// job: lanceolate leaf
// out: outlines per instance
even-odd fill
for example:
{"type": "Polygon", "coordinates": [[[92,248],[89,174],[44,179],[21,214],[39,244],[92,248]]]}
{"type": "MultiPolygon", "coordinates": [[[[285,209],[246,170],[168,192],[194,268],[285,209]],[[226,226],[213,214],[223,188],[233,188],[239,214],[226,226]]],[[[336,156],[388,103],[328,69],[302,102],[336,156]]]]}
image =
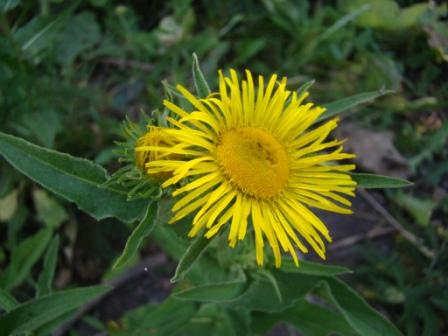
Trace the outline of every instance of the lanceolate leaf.
{"type": "MultiPolygon", "coordinates": [[[[73,317],[76,311],[76,309],[74,309],[64,314],[59,316],[51,321],[41,326],[34,331],[31,335],[34,336],[45,336],[52,335],[52,333],[54,331],[66,321],[73,317]]],[[[54,334],[53,335],[57,333],[53,333],[54,334]]]]}
{"type": "Polygon", "coordinates": [[[124,265],[137,253],[140,246],[143,241],[143,239],[149,235],[155,226],[159,211],[158,202],[154,202],[148,206],[146,213],[142,220],[134,230],[129,237],[127,241],[124,249],[122,253],[112,268],[117,268],[124,265]]]}
{"type": "Polygon", "coordinates": [[[357,331],[360,335],[367,336],[385,335],[396,336],[401,335],[400,331],[390,322],[379,313],[367,304],[367,302],[345,283],[333,277],[322,284],[322,289],[327,299],[331,301],[345,318],[352,328],[357,331]]]}
{"type": "Polygon", "coordinates": [[[413,183],[404,179],[386,176],[373,174],[363,173],[351,173],[352,178],[357,182],[357,187],[362,188],[369,189],[376,188],[397,188],[408,187],[413,185],[413,183]]]}
{"type": "Polygon", "coordinates": [[[304,299],[300,299],[291,307],[279,313],[270,314],[264,313],[254,313],[252,322],[253,330],[260,334],[264,334],[280,321],[283,321],[291,324],[305,335],[322,336],[335,335],[354,336],[360,335],[355,332],[340,313],[332,309],[325,308],[319,305],[313,304],[304,299]]]}
{"type": "Polygon", "coordinates": [[[39,277],[37,284],[37,296],[42,296],[47,294],[52,291],[52,283],[56,267],[58,253],[59,247],[59,236],[55,236],[51,242],[48,248],[45,256],[43,269],[39,277]]]}
{"type": "Polygon", "coordinates": [[[299,300],[290,311],[289,309],[285,320],[293,325],[305,335],[327,336],[328,335],[341,335],[348,336],[353,335],[358,335],[345,320],[342,315],[334,311],[308,302],[304,300],[299,300]]]}
{"type": "Polygon", "coordinates": [[[255,272],[251,275],[256,279],[257,278],[265,279],[269,282],[271,283],[272,287],[276,294],[279,302],[282,302],[283,300],[282,294],[276,279],[274,275],[268,270],[262,269],[261,269],[257,271],[259,272],[255,272]]]}
{"type": "Polygon", "coordinates": [[[292,273],[286,273],[280,270],[275,270],[271,273],[276,279],[283,301],[279,302],[275,293],[270,283],[266,280],[258,279],[252,283],[247,291],[232,304],[235,306],[241,306],[247,309],[253,310],[270,314],[275,313],[281,314],[286,310],[294,306],[298,301],[306,298],[308,294],[316,294],[320,295],[330,303],[336,307],[340,314],[353,329],[360,335],[389,335],[393,336],[400,335],[399,331],[390,322],[368,305],[366,301],[362,298],[353,290],[344,283],[332,276],[321,276],[292,273]]]}
{"type": "Polygon", "coordinates": [[[6,134],[0,132],[0,153],[15,168],[39,184],[62,197],[77,204],[80,209],[91,215],[98,220],[109,217],[115,217],[128,223],[140,217],[146,202],[142,200],[127,202],[125,193],[110,187],[101,186],[106,180],[106,172],[102,167],[90,161],[34,145],[20,138],[6,134]]]}
{"type": "Polygon", "coordinates": [[[196,90],[197,93],[200,98],[204,98],[208,96],[210,93],[210,89],[208,84],[200,68],[199,61],[197,56],[196,53],[193,53],[192,71],[193,79],[196,90]]]}
{"type": "Polygon", "coordinates": [[[299,300],[294,306],[287,314],[286,321],[292,324],[306,335],[324,336],[331,335],[335,335],[354,336],[359,334],[354,331],[340,313],[308,302],[304,300],[299,300]]]}
{"type": "Polygon", "coordinates": [[[372,101],[377,98],[382,96],[394,92],[390,90],[380,89],[382,90],[376,91],[363,93],[341,99],[331,103],[325,104],[324,107],[328,110],[317,120],[320,121],[325,120],[335,116],[358,105],[368,102],[372,101]]]}
{"type": "Polygon", "coordinates": [[[21,335],[32,331],[61,316],[77,308],[83,304],[108,291],[110,287],[104,286],[79,288],[51,294],[32,300],[26,302],[13,309],[4,315],[0,317],[0,336],[8,336],[21,335]]]}
{"type": "Polygon", "coordinates": [[[186,275],[197,260],[207,248],[212,239],[208,239],[203,236],[198,236],[194,242],[189,246],[185,253],[180,260],[175,272],[174,276],[171,280],[171,282],[176,282],[182,279],[186,275]]]}

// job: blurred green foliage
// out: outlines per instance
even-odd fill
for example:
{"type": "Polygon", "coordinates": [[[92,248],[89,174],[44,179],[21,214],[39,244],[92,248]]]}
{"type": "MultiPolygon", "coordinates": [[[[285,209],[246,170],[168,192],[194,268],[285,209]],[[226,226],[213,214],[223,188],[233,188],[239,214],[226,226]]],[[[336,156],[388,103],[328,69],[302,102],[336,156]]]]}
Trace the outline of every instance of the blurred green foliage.
{"type": "MultiPolygon", "coordinates": [[[[392,213],[406,229],[421,238],[421,243],[435,252],[430,261],[397,234],[394,250],[382,254],[374,245],[361,251],[366,261],[356,272],[353,283],[370,300],[378,304],[406,335],[430,335],[447,333],[447,293],[448,219],[448,81],[448,41],[447,4],[407,0],[343,0],[330,2],[281,0],[209,1],[172,0],[136,1],[95,0],[66,2],[59,0],[22,1],[18,0],[0,0],[0,131],[17,135],[39,145],[91,159],[113,170],[117,167],[112,149],[125,115],[138,120],[142,114],[160,106],[163,85],[191,82],[192,53],[196,51],[206,78],[213,79],[217,68],[250,68],[254,73],[287,75],[293,88],[313,79],[312,99],[320,104],[361,92],[391,89],[396,92],[370,104],[361,114],[348,117],[359,125],[376,131],[393,130],[395,137],[394,145],[407,160],[416,184],[412,189],[386,193],[392,213]]],[[[2,159],[0,163],[0,284],[22,301],[31,299],[35,288],[49,290],[42,281],[51,274],[51,259],[56,269],[69,269],[71,276],[61,287],[68,287],[98,281],[102,274],[91,277],[77,275],[77,250],[83,248],[100,260],[102,273],[109,268],[130,230],[126,225],[114,220],[108,223],[114,230],[89,225],[96,223],[78,212],[72,205],[44,191],[15,171],[2,159]],[[57,232],[60,236],[64,254],[52,240],[57,232]]],[[[204,308],[199,317],[208,319],[221,313],[204,308]]],[[[125,325],[132,325],[140,310],[125,317],[125,325]]],[[[165,302],[165,309],[171,309],[172,302],[165,302]]],[[[228,328],[225,321],[215,328],[228,328]]]]}

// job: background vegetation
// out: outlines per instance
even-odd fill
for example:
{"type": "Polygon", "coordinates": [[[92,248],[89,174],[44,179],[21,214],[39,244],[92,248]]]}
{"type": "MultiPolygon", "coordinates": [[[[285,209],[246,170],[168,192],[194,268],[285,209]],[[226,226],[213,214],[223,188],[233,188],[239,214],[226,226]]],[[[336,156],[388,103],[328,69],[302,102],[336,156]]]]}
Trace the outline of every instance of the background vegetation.
{"type": "MultiPolygon", "coordinates": [[[[365,196],[364,201],[379,212],[391,230],[381,233],[381,240],[364,236],[349,245],[349,254],[358,256],[349,282],[377,308],[385,314],[407,335],[440,335],[448,332],[448,270],[448,193],[448,41],[447,6],[436,2],[376,0],[306,1],[269,0],[221,1],[128,1],[98,0],[66,2],[59,0],[22,1],[2,0],[0,4],[0,131],[19,136],[39,145],[93,160],[113,171],[118,167],[113,150],[125,115],[135,120],[161,106],[163,87],[177,83],[191,83],[192,52],[197,52],[206,78],[215,86],[216,69],[249,68],[254,72],[268,75],[274,72],[288,77],[293,88],[313,79],[317,80],[311,89],[312,101],[322,104],[361,92],[389,89],[394,91],[362,109],[360,113],[345,115],[343,133],[355,140],[350,146],[357,153],[360,170],[409,178],[416,184],[412,188],[365,196]],[[372,140],[362,145],[362,138],[372,140]]],[[[111,265],[120,253],[131,228],[117,220],[109,219],[98,222],[80,212],[75,206],[46,191],[16,171],[3,158],[0,164],[0,282],[3,303],[11,292],[20,301],[30,300],[35,289],[45,294],[53,287],[60,289],[98,283],[111,276],[111,265]],[[40,272],[54,264],[55,281],[50,281],[40,272]]],[[[139,312],[133,311],[124,319],[113,322],[86,317],[85,322],[100,330],[119,330],[135,322],[139,312]]],[[[142,256],[157,254],[158,250],[149,241],[142,256]]]]}

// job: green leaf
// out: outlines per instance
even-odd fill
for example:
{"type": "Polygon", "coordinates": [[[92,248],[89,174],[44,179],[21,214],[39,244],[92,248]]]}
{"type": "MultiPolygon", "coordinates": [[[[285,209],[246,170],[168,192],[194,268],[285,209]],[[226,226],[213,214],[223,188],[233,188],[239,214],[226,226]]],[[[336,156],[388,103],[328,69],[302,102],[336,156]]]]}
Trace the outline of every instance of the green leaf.
{"type": "Polygon", "coordinates": [[[280,312],[294,304],[297,300],[301,299],[317,286],[323,278],[316,276],[292,273],[287,273],[273,269],[272,275],[276,280],[282,301],[278,300],[278,293],[276,293],[272,285],[272,281],[265,278],[256,278],[249,286],[248,290],[236,300],[234,304],[245,308],[251,310],[261,311],[269,313],[280,312]]]}
{"type": "Polygon", "coordinates": [[[101,39],[101,33],[100,28],[94,14],[90,12],[83,12],[68,18],[64,24],[58,35],[55,52],[56,52],[56,60],[62,64],[69,64],[73,62],[77,56],[86,51],[93,48],[101,39]]]}
{"type": "Polygon", "coordinates": [[[393,92],[392,90],[381,89],[377,91],[368,92],[359,94],[341,99],[331,103],[326,104],[323,106],[327,109],[325,113],[321,115],[318,119],[318,121],[322,121],[328,119],[337,115],[358,105],[372,101],[377,98],[382,96],[393,92]]]}
{"type": "Polygon", "coordinates": [[[243,271],[239,270],[233,279],[219,283],[213,283],[176,291],[171,295],[175,298],[185,300],[205,302],[226,302],[231,301],[242,295],[247,288],[247,280],[243,271]]]}
{"type": "Polygon", "coordinates": [[[339,312],[317,305],[309,303],[306,299],[300,299],[290,308],[278,313],[270,314],[257,312],[253,314],[253,320],[252,324],[254,329],[257,333],[264,334],[278,322],[283,321],[291,324],[300,331],[303,335],[324,336],[337,334],[347,336],[358,335],[350,326],[339,312]]]}
{"type": "Polygon", "coordinates": [[[24,114],[21,120],[21,125],[17,125],[16,129],[20,132],[20,134],[27,138],[32,137],[36,139],[38,143],[50,148],[54,146],[54,140],[59,131],[62,129],[61,116],[60,114],[53,110],[46,108],[46,109],[35,111],[31,113],[24,114]]]}
{"type": "Polygon", "coordinates": [[[270,282],[274,291],[277,296],[279,302],[283,302],[283,298],[278,284],[276,279],[269,270],[261,269],[256,272],[251,274],[256,278],[264,278],[270,282]]]}
{"type": "MultiPolygon", "coordinates": [[[[446,146],[446,143],[448,139],[448,123],[444,123],[441,127],[426,139],[421,145],[421,152],[409,160],[410,165],[414,172],[419,167],[424,160],[429,160],[433,161],[434,156],[437,152],[441,152],[446,146]]],[[[432,178],[431,173],[427,178],[432,178]]],[[[447,160],[439,160],[443,163],[447,160]]]]}
{"type": "Polygon", "coordinates": [[[33,266],[40,258],[52,236],[52,231],[49,229],[43,229],[21,242],[19,246],[13,250],[10,263],[4,273],[0,275],[0,286],[8,290],[22,283],[24,279],[28,276],[33,266]]]}
{"type": "Polygon", "coordinates": [[[73,289],[47,295],[26,302],[18,306],[4,315],[0,317],[0,336],[11,336],[23,334],[34,330],[59,317],[75,309],[109,290],[108,286],[96,286],[73,289]]]}
{"type": "Polygon", "coordinates": [[[124,249],[122,253],[115,263],[114,262],[113,268],[119,268],[126,264],[137,252],[145,237],[147,237],[152,231],[156,223],[156,219],[157,219],[159,215],[159,211],[158,202],[153,202],[148,205],[146,213],[142,220],[133,231],[129,237],[127,241],[124,249]]]}
{"type": "Polygon", "coordinates": [[[268,41],[265,37],[252,37],[250,38],[245,38],[241,39],[234,44],[235,48],[235,54],[236,56],[232,63],[235,67],[239,67],[243,65],[248,63],[252,59],[260,52],[264,49],[268,41]]]}
{"type": "MultiPolygon", "coordinates": [[[[72,309],[64,314],[59,316],[56,318],[47,323],[46,323],[35,330],[32,334],[32,336],[45,336],[52,335],[53,330],[54,331],[66,321],[73,317],[75,313],[76,309],[72,309]]],[[[84,323],[84,318],[83,321],[84,323]]]]}
{"type": "Polygon", "coordinates": [[[193,53],[192,72],[193,79],[196,92],[200,98],[204,98],[208,96],[211,92],[208,84],[200,68],[199,61],[197,56],[196,53],[193,53]]]}
{"type": "Polygon", "coordinates": [[[56,235],[51,242],[48,248],[45,256],[43,265],[43,269],[39,277],[37,284],[37,296],[42,296],[52,292],[52,284],[57,262],[58,253],[59,249],[59,237],[60,236],[56,235]]]}
{"type": "Polygon", "coordinates": [[[350,9],[363,4],[369,4],[370,9],[357,20],[357,24],[362,27],[378,29],[389,31],[395,31],[399,30],[410,29],[422,23],[422,21],[428,13],[430,9],[427,3],[419,3],[403,8],[394,0],[348,0],[340,2],[344,5],[345,9],[350,9]]]}
{"type": "Polygon", "coordinates": [[[159,246],[163,246],[164,252],[168,255],[175,260],[180,260],[184,254],[188,247],[185,241],[175,233],[173,228],[163,224],[165,222],[159,222],[163,225],[157,225],[153,231],[152,236],[159,246]]]}
{"type": "Polygon", "coordinates": [[[1,288],[0,289],[0,306],[4,311],[8,312],[15,308],[18,304],[17,300],[5,290],[1,288]]]}
{"type": "Polygon", "coordinates": [[[148,304],[127,312],[123,318],[122,322],[125,328],[124,332],[115,334],[114,335],[126,336],[133,335],[148,335],[148,330],[155,335],[175,335],[179,329],[183,327],[195,315],[197,308],[195,303],[191,302],[180,301],[169,296],[163,303],[157,305],[153,304],[148,304]]]}
{"type": "Polygon", "coordinates": [[[21,46],[22,50],[25,51],[31,50],[35,53],[41,49],[48,46],[50,42],[50,39],[52,39],[58,25],[61,22],[60,17],[50,21],[46,18],[38,18],[38,17],[28,23],[25,27],[22,27],[16,32],[15,37],[21,46]]]}
{"type": "Polygon", "coordinates": [[[1,0],[0,3],[0,9],[5,13],[8,11],[13,9],[18,6],[21,2],[20,0],[1,0]]]}
{"type": "Polygon", "coordinates": [[[245,281],[238,281],[231,283],[213,284],[196,287],[173,294],[173,298],[174,297],[178,299],[191,301],[202,302],[228,302],[234,300],[243,294],[247,287],[245,281]]]}
{"type": "Polygon", "coordinates": [[[293,308],[287,311],[285,320],[293,325],[305,335],[324,336],[336,334],[347,336],[352,335],[358,335],[345,320],[341,314],[334,311],[308,302],[304,300],[300,300],[294,304],[293,308]]]}
{"type": "Polygon", "coordinates": [[[44,187],[62,197],[77,204],[81,210],[86,212],[98,220],[109,217],[115,217],[125,222],[130,222],[140,217],[146,204],[145,200],[126,201],[127,194],[111,187],[103,187],[102,185],[106,180],[106,172],[102,167],[90,161],[74,157],[67,154],[37,146],[17,137],[0,132],[0,152],[11,165],[30,178],[44,187]]]}
{"type": "Polygon", "coordinates": [[[373,174],[363,173],[351,173],[353,180],[357,182],[357,187],[360,188],[370,189],[377,188],[397,188],[408,187],[413,185],[413,183],[404,179],[386,176],[373,174]]]}
{"type": "Polygon", "coordinates": [[[298,59],[294,61],[300,65],[304,65],[309,63],[316,54],[316,50],[319,45],[323,44],[327,40],[331,38],[335,33],[341,30],[351,22],[355,20],[358,17],[364,12],[369,9],[369,6],[364,5],[354,10],[338,19],[337,21],[327,28],[320,34],[316,36],[307,43],[304,46],[300,53],[298,59]]]}
{"type": "Polygon", "coordinates": [[[26,223],[29,217],[30,210],[24,202],[20,202],[18,206],[17,210],[15,214],[11,219],[8,224],[7,238],[4,246],[10,250],[10,251],[14,250],[23,239],[20,235],[23,227],[26,223]]]}
{"type": "Polygon", "coordinates": [[[198,259],[204,252],[210,243],[212,239],[208,239],[201,235],[196,238],[196,239],[188,248],[184,254],[181,258],[177,266],[174,277],[171,280],[173,283],[183,279],[188,272],[189,272],[191,268],[198,259]]]}
{"type": "Polygon", "coordinates": [[[285,256],[282,260],[281,270],[288,273],[297,273],[313,275],[322,276],[332,276],[351,273],[353,272],[347,268],[341,266],[333,265],[328,265],[302,260],[300,262],[299,267],[296,267],[292,259],[288,257],[287,259],[285,256]]]}
{"type": "Polygon", "coordinates": [[[400,331],[389,321],[367,304],[366,301],[345,283],[335,278],[330,278],[325,282],[323,282],[321,288],[326,298],[330,300],[345,318],[352,328],[361,335],[365,336],[388,335],[401,335],[400,331]]]}
{"type": "Polygon", "coordinates": [[[339,19],[332,25],[328,28],[321,34],[316,38],[321,42],[327,39],[336,32],[344,27],[349,23],[353,21],[357,18],[362,14],[370,9],[370,5],[365,4],[347,14],[343,16],[339,19]]]}
{"type": "Polygon", "coordinates": [[[2,198],[4,197],[13,190],[15,186],[18,179],[18,175],[19,175],[10,165],[6,164],[7,163],[3,161],[1,162],[0,163],[0,197],[2,198]]]}
{"type": "Polygon", "coordinates": [[[12,35],[14,39],[21,48],[25,57],[26,56],[31,58],[36,62],[46,58],[42,57],[35,57],[46,50],[50,50],[54,43],[61,26],[64,22],[78,5],[80,1],[77,0],[68,5],[65,10],[61,11],[57,16],[51,15],[37,15],[32,19],[18,29],[14,31],[12,35]]]}
{"type": "Polygon", "coordinates": [[[279,302],[270,282],[266,280],[262,280],[258,279],[252,283],[247,291],[237,300],[232,303],[233,306],[240,306],[250,310],[253,310],[270,314],[283,312],[292,307],[299,301],[304,299],[309,294],[319,294],[337,308],[340,314],[355,331],[361,335],[401,335],[393,325],[366,303],[366,301],[344,283],[332,276],[320,276],[292,273],[286,273],[280,270],[273,270],[272,273],[276,280],[283,299],[283,301],[279,302]]]}
{"type": "Polygon", "coordinates": [[[177,336],[181,336],[190,335],[201,336],[218,335],[227,336],[248,335],[248,333],[237,333],[232,324],[232,317],[230,317],[227,311],[222,305],[210,304],[208,305],[201,305],[195,315],[185,324],[178,329],[172,334],[166,334],[164,335],[177,336]]]}

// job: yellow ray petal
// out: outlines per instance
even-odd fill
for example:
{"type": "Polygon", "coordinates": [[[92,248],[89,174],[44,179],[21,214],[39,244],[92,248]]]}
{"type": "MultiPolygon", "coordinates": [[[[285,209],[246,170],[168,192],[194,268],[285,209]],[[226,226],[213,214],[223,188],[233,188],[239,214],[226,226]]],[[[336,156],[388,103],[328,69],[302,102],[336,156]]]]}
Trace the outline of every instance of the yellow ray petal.
{"type": "Polygon", "coordinates": [[[179,200],[173,205],[172,210],[174,212],[178,211],[182,208],[190,203],[198,197],[216,185],[218,183],[216,180],[205,184],[192,191],[179,200]]]}
{"type": "Polygon", "coordinates": [[[207,202],[208,198],[206,194],[205,196],[194,201],[175,213],[168,223],[171,224],[187,216],[203,205],[203,204],[207,202]]]}
{"type": "Polygon", "coordinates": [[[174,191],[172,194],[174,197],[184,192],[188,191],[193,190],[208,182],[213,181],[221,182],[222,178],[220,172],[216,172],[208,174],[207,174],[201,177],[174,191]]]}
{"type": "Polygon", "coordinates": [[[281,255],[279,246],[278,241],[273,231],[272,226],[262,214],[261,205],[257,202],[252,202],[252,215],[254,228],[257,227],[265,234],[272,249],[274,254],[275,264],[276,267],[280,267],[281,261],[281,255]]]}
{"type": "Polygon", "coordinates": [[[222,198],[213,205],[203,216],[198,219],[195,218],[193,221],[193,226],[189,233],[189,237],[195,236],[205,225],[208,229],[213,225],[218,216],[222,213],[232,200],[235,198],[236,194],[234,193],[230,193],[222,198]]]}
{"type": "Polygon", "coordinates": [[[312,247],[317,254],[323,259],[325,259],[325,245],[320,237],[313,227],[313,226],[304,219],[298,211],[296,211],[291,207],[283,202],[279,202],[279,204],[291,224],[312,247]]]}
{"type": "Polygon", "coordinates": [[[307,247],[299,240],[294,230],[286,219],[281,212],[278,207],[274,207],[274,210],[276,217],[279,221],[288,235],[293,241],[298,248],[304,253],[307,253],[308,251],[307,247]]]}
{"type": "Polygon", "coordinates": [[[234,212],[234,210],[233,206],[230,206],[226,211],[220,218],[217,224],[214,225],[209,228],[205,235],[206,238],[210,238],[217,234],[220,229],[224,225],[229,221],[232,216],[234,212]]]}
{"type": "Polygon", "coordinates": [[[236,199],[235,203],[233,207],[234,211],[232,218],[230,229],[228,237],[229,245],[232,247],[234,247],[236,243],[237,239],[237,235],[239,230],[240,223],[242,218],[241,213],[241,208],[242,198],[241,194],[237,193],[236,199]]]}
{"type": "Polygon", "coordinates": [[[210,193],[208,202],[204,205],[196,215],[193,220],[193,225],[194,225],[205,215],[207,215],[207,212],[213,205],[221,199],[225,197],[228,192],[232,190],[230,184],[226,183],[222,183],[220,186],[210,193]]]}
{"type": "Polygon", "coordinates": [[[242,197],[241,212],[242,217],[241,220],[238,233],[238,240],[242,240],[245,237],[247,229],[247,225],[248,217],[250,213],[251,205],[250,200],[245,197],[242,197]]]}

